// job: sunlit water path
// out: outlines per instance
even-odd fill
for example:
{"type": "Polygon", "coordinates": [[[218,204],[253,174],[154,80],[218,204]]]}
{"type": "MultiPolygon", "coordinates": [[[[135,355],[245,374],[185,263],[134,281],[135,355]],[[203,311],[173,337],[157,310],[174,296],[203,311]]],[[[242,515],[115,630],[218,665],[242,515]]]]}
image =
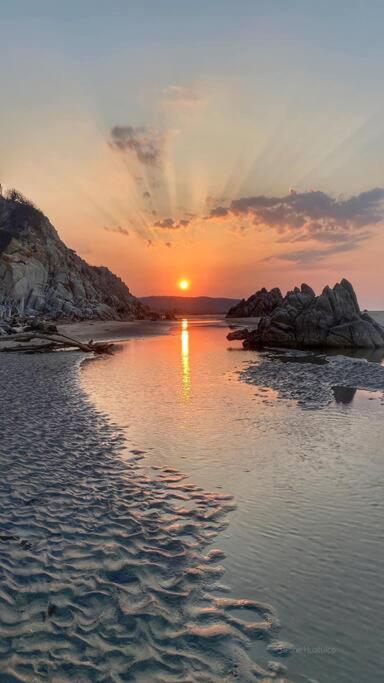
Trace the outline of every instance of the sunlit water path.
{"type": "MultiPolygon", "coordinates": [[[[189,475],[189,481],[211,491],[232,493],[238,507],[228,515],[229,526],[214,540],[227,557],[221,561],[232,596],[270,603],[276,609],[282,625],[278,638],[293,643],[293,654],[284,661],[291,681],[313,680],[322,683],[380,683],[383,679],[382,645],[383,583],[383,505],[384,459],[381,445],[384,441],[384,408],[381,393],[336,394],[337,400],[320,410],[303,411],[294,401],[278,400],[276,392],[241,383],[237,373],[254,360],[257,354],[229,348],[223,327],[207,320],[186,320],[177,325],[170,336],[127,341],[114,356],[84,365],[81,376],[82,384],[94,404],[124,428],[129,444],[145,452],[144,462],[154,467],[170,467],[189,475]]],[[[263,641],[254,640],[251,653],[258,663],[265,666],[271,657],[263,641]]]]}

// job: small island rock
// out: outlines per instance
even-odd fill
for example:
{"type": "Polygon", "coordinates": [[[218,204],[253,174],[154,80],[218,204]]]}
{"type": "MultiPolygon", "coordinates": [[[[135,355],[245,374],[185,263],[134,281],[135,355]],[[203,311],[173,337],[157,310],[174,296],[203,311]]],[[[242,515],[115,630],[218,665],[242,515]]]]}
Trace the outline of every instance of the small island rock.
{"type": "Polygon", "coordinates": [[[251,349],[267,346],[298,348],[324,347],[339,348],[377,348],[384,347],[384,329],[367,313],[360,310],[353,287],[347,280],[343,279],[332,288],[326,286],[320,295],[316,296],[312,288],[305,284],[288,293],[280,305],[269,314],[262,317],[256,329],[250,332],[243,341],[244,348],[251,349]]]}

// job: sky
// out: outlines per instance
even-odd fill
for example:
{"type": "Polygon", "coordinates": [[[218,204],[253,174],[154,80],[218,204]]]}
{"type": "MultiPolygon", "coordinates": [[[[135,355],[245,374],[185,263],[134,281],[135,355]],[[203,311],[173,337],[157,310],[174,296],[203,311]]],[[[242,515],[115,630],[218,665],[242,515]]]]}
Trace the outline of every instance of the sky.
{"type": "Polygon", "coordinates": [[[191,279],[190,295],[247,297],[262,286],[278,286],[284,291],[304,281],[318,290],[346,276],[356,287],[362,307],[384,307],[382,268],[384,249],[384,90],[382,86],[384,3],[378,1],[246,0],[84,0],[57,2],[38,0],[1,0],[0,9],[1,106],[0,111],[0,179],[5,188],[15,187],[35,202],[49,217],[64,241],[90,263],[106,265],[123,278],[135,295],[176,294],[179,278],[191,279]]]}

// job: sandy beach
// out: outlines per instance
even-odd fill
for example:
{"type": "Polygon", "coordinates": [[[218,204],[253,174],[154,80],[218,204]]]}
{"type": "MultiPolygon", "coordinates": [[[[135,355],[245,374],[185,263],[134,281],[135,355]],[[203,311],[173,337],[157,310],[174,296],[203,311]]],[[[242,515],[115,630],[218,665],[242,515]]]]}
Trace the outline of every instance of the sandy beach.
{"type": "Polygon", "coordinates": [[[168,334],[177,323],[168,321],[153,321],[147,320],[125,321],[99,321],[80,321],[58,324],[58,329],[60,333],[82,341],[87,341],[91,339],[95,341],[111,341],[126,340],[130,338],[142,338],[148,336],[154,336],[168,334]]]}

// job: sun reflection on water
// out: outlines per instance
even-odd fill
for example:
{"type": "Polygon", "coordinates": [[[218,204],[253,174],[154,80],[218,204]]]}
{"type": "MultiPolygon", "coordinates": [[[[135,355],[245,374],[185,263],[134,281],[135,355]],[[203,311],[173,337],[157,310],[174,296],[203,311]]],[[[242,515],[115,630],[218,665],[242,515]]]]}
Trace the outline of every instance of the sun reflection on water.
{"type": "Polygon", "coordinates": [[[189,339],[188,320],[184,318],[181,322],[181,355],[182,377],[182,394],[184,399],[188,399],[190,397],[191,385],[190,364],[189,353],[189,339]]]}

